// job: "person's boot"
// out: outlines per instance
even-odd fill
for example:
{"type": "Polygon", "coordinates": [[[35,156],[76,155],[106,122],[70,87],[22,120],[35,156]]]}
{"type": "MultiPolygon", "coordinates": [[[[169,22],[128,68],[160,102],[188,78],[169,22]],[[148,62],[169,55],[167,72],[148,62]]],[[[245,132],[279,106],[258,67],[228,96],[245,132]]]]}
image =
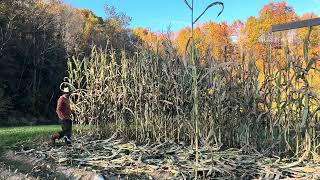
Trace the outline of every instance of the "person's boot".
{"type": "Polygon", "coordinates": [[[64,138],[65,140],[65,145],[71,147],[72,146],[71,141],[71,139],[65,136],[64,138]]]}
{"type": "Polygon", "coordinates": [[[60,138],[60,135],[57,133],[51,136],[51,144],[54,145],[56,141],[56,140],[60,138]]]}

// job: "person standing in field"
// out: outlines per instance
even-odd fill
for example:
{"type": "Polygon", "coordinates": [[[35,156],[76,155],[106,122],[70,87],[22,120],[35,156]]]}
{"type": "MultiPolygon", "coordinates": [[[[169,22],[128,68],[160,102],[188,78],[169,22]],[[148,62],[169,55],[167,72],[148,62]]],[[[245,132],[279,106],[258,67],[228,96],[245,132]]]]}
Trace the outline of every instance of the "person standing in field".
{"type": "Polygon", "coordinates": [[[51,138],[52,144],[55,144],[55,141],[58,139],[64,138],[65,140],[66,145],[71,145],[72,127],[72,122],[71,117],[72,113],[70,103],[70,98],[69,100],[70,94],[70,88],[68,87],[64,87],[63,90],[63,95],[59,97],[56,111],[59,118],[62,129],[63,130],[53,135],[52,136],[51,138]]]}

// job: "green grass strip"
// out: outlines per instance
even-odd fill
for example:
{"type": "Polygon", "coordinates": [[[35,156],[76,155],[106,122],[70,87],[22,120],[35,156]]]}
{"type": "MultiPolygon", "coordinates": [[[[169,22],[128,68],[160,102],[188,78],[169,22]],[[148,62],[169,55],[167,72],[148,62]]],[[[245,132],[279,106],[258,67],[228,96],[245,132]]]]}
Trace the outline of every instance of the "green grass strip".
{"type": "Polygon", "coordinates": [[[4,128],[0,128],[0,149],[5,147],[6,146],[12,145],[19,142],[24,141],[38,137],[45,136],[52,134],[52,133],[60,131],[61,129],[59,125],[50,125],[46,126],[32,126],[22,127],[4,128]]]}

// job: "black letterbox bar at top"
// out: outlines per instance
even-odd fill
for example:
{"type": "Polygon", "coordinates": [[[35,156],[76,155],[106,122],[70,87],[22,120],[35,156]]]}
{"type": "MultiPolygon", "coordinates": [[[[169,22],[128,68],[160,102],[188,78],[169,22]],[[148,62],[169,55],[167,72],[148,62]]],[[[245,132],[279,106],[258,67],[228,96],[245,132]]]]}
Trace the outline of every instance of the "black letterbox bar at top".
{"type": "Polygon", "coordinates": [[[320,25],[320,18],[313,18],[315,19],[310,19],[306,20],[298,21],[282,24],[272,25],[272,32],[283,31],[288,30],[301,28],[306,27],[310,27],[320,25]]]}

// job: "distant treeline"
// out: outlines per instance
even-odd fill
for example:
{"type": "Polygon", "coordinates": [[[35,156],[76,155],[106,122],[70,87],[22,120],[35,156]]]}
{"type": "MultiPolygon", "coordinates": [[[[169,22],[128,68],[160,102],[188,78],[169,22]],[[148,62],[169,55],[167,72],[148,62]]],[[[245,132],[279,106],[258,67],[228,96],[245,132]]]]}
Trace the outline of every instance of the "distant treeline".
{"type": "Polygon", "coordinates": [[[133,45],[135,40],[127,26],[131,19],[124,14],[116,12],[115,8],[105,5],[106,18],[97,17],[92,11],[84,9],[78,9],[64,4],[59,1],[29,0],[1,0],[0,5],[0,125],[9,125],[37,123],[49,123],[56,118],[55,109],[56,99],[60,94],[59,85],[65,75],[67,75],[66,67],[67,60],[72,56],[84,56],[91,52],[92,45],[103,48],[112,44],[113,49],[117,50],[126,49],[126,52],[133,52],[133,45]]]}

